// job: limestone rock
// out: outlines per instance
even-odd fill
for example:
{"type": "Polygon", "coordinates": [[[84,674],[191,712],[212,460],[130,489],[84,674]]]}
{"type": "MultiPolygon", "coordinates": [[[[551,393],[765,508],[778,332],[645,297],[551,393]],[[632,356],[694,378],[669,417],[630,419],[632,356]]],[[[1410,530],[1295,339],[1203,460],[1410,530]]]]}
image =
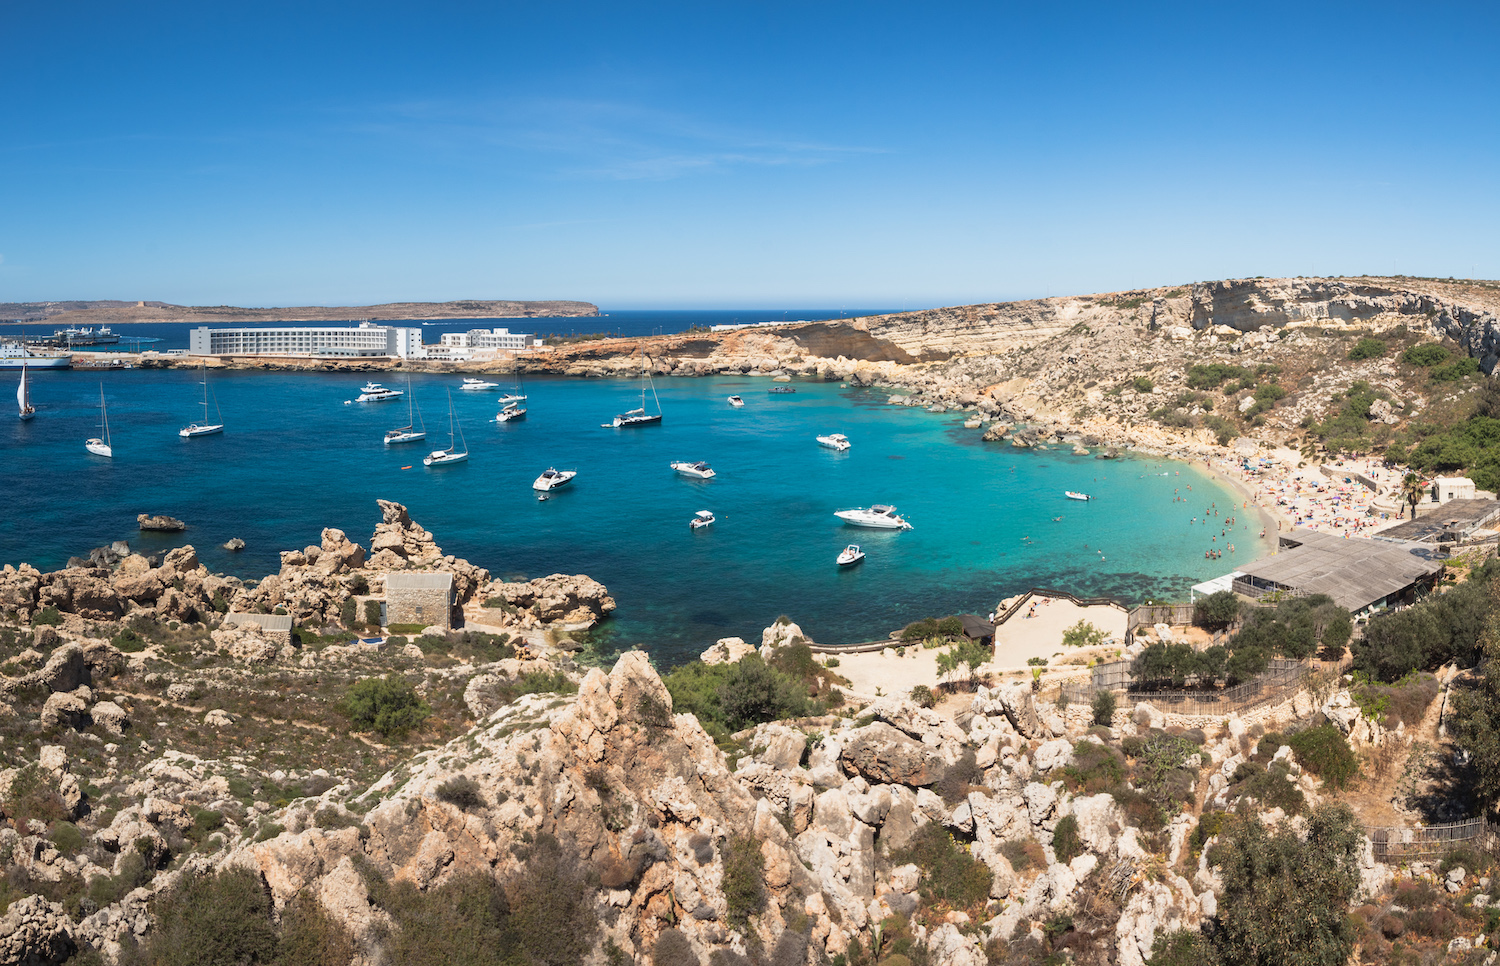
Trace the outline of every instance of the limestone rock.
{"type": "Polygon", "coordinates": [[[62,963],[71,957],[76,950],[69,919],[62,905],[48,901],[40,896],[32,895],[13,901],[0,921],[0,962],[22,966],[49,966],[62,963]]]}
{"type": "Polygon", "coordinates": [[[486,598],[498,598],[514,609],[523,612],[542,624],[561,623],[572,626],[591,626],[614,610],[617,605],[603,585],[584,575],[555,574],[522,583],[497,581],[490,583],[485,592],[486,598]]]}
{"type": "Polygon", "coordinates": [[[718,640],[715,644],[704,650],[700,656],[700,660],[706,664],[734,664],[747,654],[755,652],[755,648],[738,637],[729,637],[718,640]]]}
{"type": "Polygon", "coordinates": [[[243,539],[236,537],[225,542],[221,547],[228,551],[235,552],[243,549],[246,545],[243,539]]]}
{"type": "Polygon", "coordinates": [[[110,733],[116,736],[123,736],[129,724],[129,720],[127,712],[117,704],[111,701],[103,701],[94,706],[91,713],[94,720],[110,733]]]}
{"type": "Polygon", "coordinates": [[[894,783],[916,787],[934,784],[940,779],[946,769],[943,761],[930,749],[888,724],[877,722],[846,734],[842,757],[846,765],[869,781],[884,784],[894,783]]]}
{"type": "Polygon", "coordinates": [[[56,692],[48,697],[40,713],[40,720],[44,727],[80,727],[89,709],[83,699],[72,693],[56,692]]]}
{"type": "Polygon", "coordinates": [[[176,532],[185,530],[188,526],[182,521],[166,515],[155,515],[140,513],[137,518],[139,530],[148,531],[176,532]]]}

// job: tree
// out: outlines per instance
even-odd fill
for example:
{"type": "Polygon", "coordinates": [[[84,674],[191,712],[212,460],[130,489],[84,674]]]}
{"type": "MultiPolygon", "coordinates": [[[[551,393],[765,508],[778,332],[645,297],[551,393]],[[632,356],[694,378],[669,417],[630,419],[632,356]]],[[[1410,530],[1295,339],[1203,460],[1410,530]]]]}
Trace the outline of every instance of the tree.
{"type": "Polygon", "coordinates": [[[1353,643],[1354,668],[1380,681],[1395,682],[1412,671],[1429,666],[1429,654],[1441,654],[1448,649],[1449,635],[1428,606],[1418,605],[1372,619],[1367,626],[1363,638],[1353,643]]]}
{"type": "Polygon", "coordinates": [[[270,895],[258,872],[238,867],[208,874],[186,874],[156,907],[158,924],[147,947],[145,960],[155,966],[236,966],[274,963],[279,941],[271,921],[272,905],[270,895]]]}
{"type": "Polygon", "coordinates": [[[963,684],[965,688],[971,686],[977,669],[992,657],[991,649],[977,641],[965,640],[954,645],[937,657],[937,668],[941,676],[955,675],[960,670],[964,671],[963,684]]]}
{"type": "Polygon", "coordinates": [[[1401,490],[1404,502],[1410,505],[1412,519],[1416,518],[1416,508],[1425,494],[1425,487],[1422,480],[1417,474],[1408,472],[1403,479],[1401,490]]]}
{"type": "Polygon", "coordinates": [[[1238,619],[1241,608],[1240,600],[1232,591],[1224,590],[1199,598],[1194,605],[1194,624],[1213,629],[1223,629],[1238,619]]]}
{"type": "Polygon", "coordinates": [[[1110,727],[1117,705],[1117,701],[1113,692],[1107,689],[1101,689],[1096,692],[1092,702],[1091,708],[1095,725],[1110,727]]]}
{"type": "Polygon", "coordinates": [[[1342,966],[1352,954],[1356,930],[1347,913],[1359,883],[1358,859],[1364,833],[1351,809],[1342,803],[1319,806],[1308,819],[1305,839],[1286,822],[1269,832],[1259,818],[1252,815],[1233,824],[1225,836],[1222,869],[1224,888],[1219,900],[1218,928],[1212,936],[1213,960],[1221,966],[1342,966]]]}
{"type": "Polygon", "coordinates": [[[726,722],[735,731],[757,724],[805,714],[807,707],[805,689],[799,682],[767,665],[757,654],[749,654],[732,667],[718,690],[719,704],[726,722]]]}
{"type": "Polygon", "coordinates": [[[1500,581],[1491,581],[1488,588],[1493,606],[1480,646],[1483,656],[1482,671],[1455,690],[1453,697],[1454,714],[1449,718],[1456,742],[1469,755],[1475,775],[1474,793],[1487,806],[1500,802],[1500,581]]]}

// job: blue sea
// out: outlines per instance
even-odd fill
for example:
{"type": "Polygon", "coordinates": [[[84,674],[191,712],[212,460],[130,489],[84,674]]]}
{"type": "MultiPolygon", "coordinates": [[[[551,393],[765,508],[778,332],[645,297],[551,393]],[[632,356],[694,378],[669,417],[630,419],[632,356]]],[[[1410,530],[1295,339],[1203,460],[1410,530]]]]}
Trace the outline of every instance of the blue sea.
{"type": "Polygon", "coordinates": [[[426,442],[386,448],[382,433],[406,422],[406,403],[350,404],[364,376],[246,371],[212,373],[209,383],[228,429],[223,435],[184,440],[175,431],[202,414],[199,374],[184,369],[35,372],[36,420],[0,419],[0,481],[10,506],[0,536],[0,563],[28,562],[47,570],[118,538],[149,554],[189,541],[211,569],[256,578],[279,569],[279,551],[317,543],[323,527],[338,527],[363,544],[379,520],[377,497],[404,502],[444,549],[510,579],[579,572],[603,581],[620,605],[607,634],[618,647],[641,643],[667,665],[688,658],[723,635],[757,639],[762,628],[786,613],[819,642],[870,640],[921,616],[990,611],[1000,599],[1036,585],[1126,599],[1185,597],[1190,584],[1232,570],[1233,559],[1206,560],[1203,551],[1236,542],[1241,563],[1264,551],[1248,510],[1229,541],[1190,518],[1241,504],[1235,496],[1187,464],[1129,457],[1111,461],[983,443],[957,416],[886,405],[884,392],[797,381],[795,394],[769,394],[767,380],[740,377],[657,380],[663,423],[621,431],[599,425],[640,403],[639,381],[530,378],[527,420],[497,426],[495,394],[457,391],[459,376],[416,376],[411,385],[429,436],[426,442]],[[844,527],[834,509],[893,502],[916,526],[906,533],[844,527]],[[448,444],[449,394],[471,460],[442,469],[423,468],[424,452],[448,444]],[[538,502],[530,482],[548,466],[579,470],[574,486],[538,502]],[[98,432],[100,383],[107,402],[115,459],[91,457],[82,441],[98,432]],[[184,535],[150,536],[135,529],[140,512],[171,514],[190,524],[184,535]],[[708,461],[719,475],[709,482],[681,478],[667,464],[682,459],[708,461]],[[847,543],[860,543],[869,557],[854,568],[836,567],[835,557],[847,543]],[[845,432],[854,446],[842,454],[818,446],[815,435],[845,432]],[[716,525],[692,532],[687,521],[703,508],[716,513],[716,525]],[[239,554],[219,548],[231,536],[247,541],[239,554]],[[1065,489],[1092,493],[1089,503],[1066,500],[1065,489]],[[730,408],[726,396],[743,394],[745,408],[730,408]]]}

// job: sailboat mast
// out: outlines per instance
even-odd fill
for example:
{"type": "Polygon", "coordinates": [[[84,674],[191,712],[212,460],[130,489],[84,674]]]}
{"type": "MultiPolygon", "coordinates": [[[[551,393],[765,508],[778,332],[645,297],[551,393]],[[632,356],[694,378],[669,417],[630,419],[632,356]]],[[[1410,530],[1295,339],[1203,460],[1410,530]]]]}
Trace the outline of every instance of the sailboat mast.
{"type": "Polygon", "coordinates": [[[101,418],[105,436],[105,442],[106,446],[111,445],[110,437],[107,419],[107,410],[101,381],[100,387],[101,401],[101,418]]]}

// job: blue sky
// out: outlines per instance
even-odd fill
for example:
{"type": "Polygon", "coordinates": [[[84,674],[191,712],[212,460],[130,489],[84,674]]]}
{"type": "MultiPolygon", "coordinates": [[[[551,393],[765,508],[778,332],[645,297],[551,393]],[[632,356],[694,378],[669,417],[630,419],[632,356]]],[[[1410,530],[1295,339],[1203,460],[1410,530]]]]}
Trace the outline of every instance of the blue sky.
{"type": "Polygon", "coordinates": [[[1500,278],[1500,74],[1493,62],[1500,10],[1494,3],[1023,4],[795,3],[0,3],[0,299],[141,298],[196,304],[293,305],[468,298],[583,298],[607,308],[909,306],[954,304],[1260,275],[1375,273],[1500,278]]]}

